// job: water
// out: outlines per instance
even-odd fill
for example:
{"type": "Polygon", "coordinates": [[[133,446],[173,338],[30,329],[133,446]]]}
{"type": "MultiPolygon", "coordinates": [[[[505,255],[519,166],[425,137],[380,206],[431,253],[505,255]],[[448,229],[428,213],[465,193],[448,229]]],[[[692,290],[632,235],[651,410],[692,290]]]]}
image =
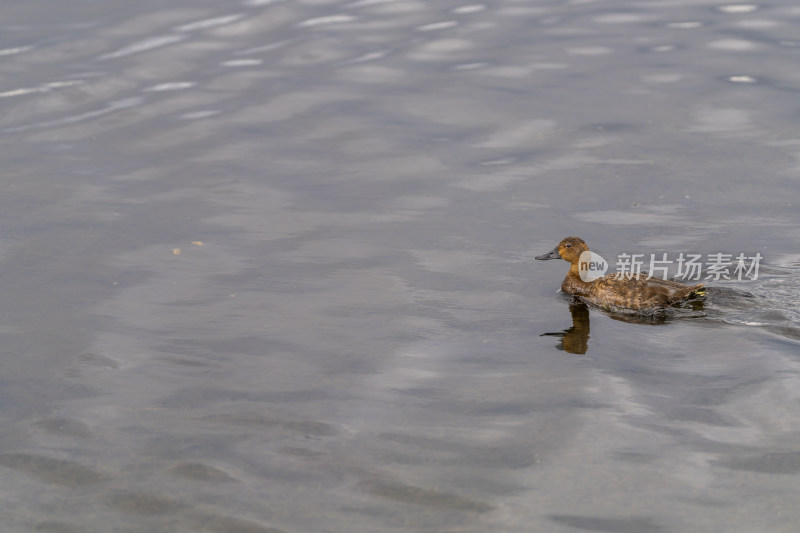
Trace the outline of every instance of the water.
{"type": "Polygon", "coordinates": [[[349,0],[152,2],[11,0],[0,6],[1,312],[0,407],[0,517],[4,531],[376,532],[413,531],[795,532],[800,484],[800,349],[797,94],[800,9],[789,0],[754,5],[693,1],[501,1],[484,3],[349,0]],[[594,309],[572,309],[557,291],[567,264],[532,261],[567,235],[579,235],[605,258],[622,251],[762,253],[764,273],[757,281],[712,283],[703,316],[636,324],[594,309]],[[574,345],[550,334],[572,329],[574,345]]]}

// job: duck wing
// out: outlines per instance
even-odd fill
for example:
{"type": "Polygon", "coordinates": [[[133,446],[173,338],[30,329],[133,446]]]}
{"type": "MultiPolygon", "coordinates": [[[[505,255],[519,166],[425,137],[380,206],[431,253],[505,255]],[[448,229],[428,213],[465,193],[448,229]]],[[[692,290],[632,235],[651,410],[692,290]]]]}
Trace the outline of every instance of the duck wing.
{"type": "Polygon", "coordinates": [[[638,279],[648,287],[662,287],[670,296],[670,304],[684,299],[690,296],[694,293],[702,290],[704,284],[688,285],[680,282],[658,278],[653,278],[647,279],[647,273],[642,273],[638,279]]]}
{"type": "Polygon", "coordinates": [[[611,274],[598,279],[593,284],[590,297],[605,306],[629,309],[642,309],[668,306],[686,298],[702,287],[702,284],[692,286],[673,281],[654,278],[647,279],[647,273],[642,273],[636,276],[628,278],[611,274]]]}

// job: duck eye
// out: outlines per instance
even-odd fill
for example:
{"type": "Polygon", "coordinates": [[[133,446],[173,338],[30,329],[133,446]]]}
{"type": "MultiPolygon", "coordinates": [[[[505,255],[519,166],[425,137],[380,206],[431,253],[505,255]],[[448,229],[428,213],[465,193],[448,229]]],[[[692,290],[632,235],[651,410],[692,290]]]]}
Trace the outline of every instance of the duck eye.
{"type": "Polygon", "coordinates": [[[572,245],[568,243],[568,244],[565,245],[566,248],[571,248],[572,245]]]}

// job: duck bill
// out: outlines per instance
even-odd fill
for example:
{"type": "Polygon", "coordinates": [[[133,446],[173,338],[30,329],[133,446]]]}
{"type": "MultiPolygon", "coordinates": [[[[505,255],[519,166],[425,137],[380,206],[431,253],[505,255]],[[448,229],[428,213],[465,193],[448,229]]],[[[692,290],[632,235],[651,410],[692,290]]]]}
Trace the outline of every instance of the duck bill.
{"type": "Polygon", "coordinates": [[[548,253],[538,256],[535,257],[536,260],[542,260],[561,259],[561,257],[558,251],[558,246],[548,253]]]}

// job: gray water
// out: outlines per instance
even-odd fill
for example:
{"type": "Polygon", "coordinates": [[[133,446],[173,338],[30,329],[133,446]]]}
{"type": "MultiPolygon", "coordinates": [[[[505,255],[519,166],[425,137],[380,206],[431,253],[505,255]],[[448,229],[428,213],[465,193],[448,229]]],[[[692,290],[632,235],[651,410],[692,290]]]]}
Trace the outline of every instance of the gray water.
{"type": "Polygon", "coordinates": [[[7,0],[0,5],[0,339],[0,523],[4,532],[647,532],[796,532],[800,527],[800,134],[800,9],[793,0],[744,5],[702,0],[422,2],[413,0],[195,1],[7,0]],[[710,282],[707,300],[698,316],[639,324],[593,309],[572,307],[557,291],[567,264],[531,260],[568,235],[579,235],[605,257],[627,252],[761,253],[765,260],[758,280],[710,282]]]}

